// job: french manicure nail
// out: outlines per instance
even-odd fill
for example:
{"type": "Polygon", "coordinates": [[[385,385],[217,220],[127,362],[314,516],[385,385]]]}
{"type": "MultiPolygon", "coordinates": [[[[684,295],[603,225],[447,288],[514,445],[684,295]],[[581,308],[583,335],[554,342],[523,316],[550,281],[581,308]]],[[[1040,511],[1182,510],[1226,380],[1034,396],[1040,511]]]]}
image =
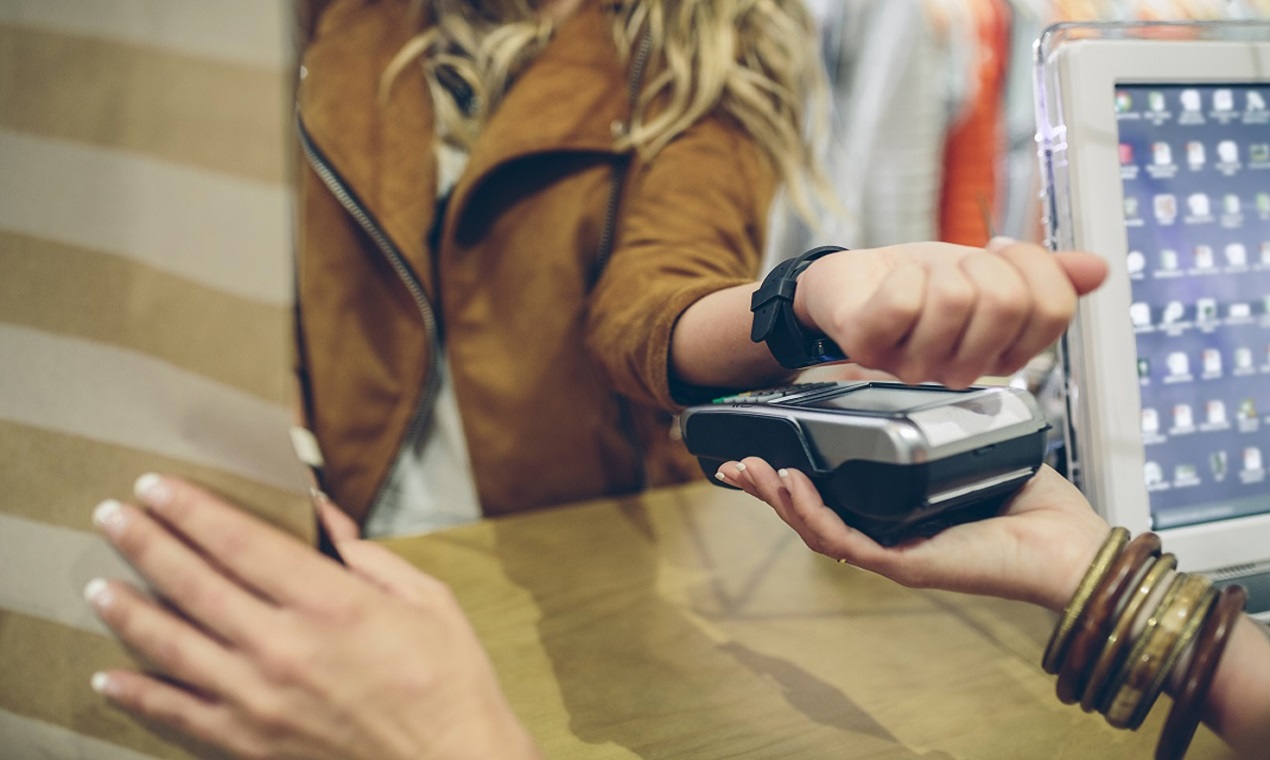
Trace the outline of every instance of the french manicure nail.
{"type": "Polygon", "coordinates": [[[735,465],[735,469],[739,472],[744,472],[747,468],[744,463],[739,462],[735,465]]]}
{"type": "Polygon", "coordinates": [[[162,477],[154,473],[146,473],[137,478],[134,484],[134,495],[140,500],[152,507],[163,507],[172,499],[172,491],[162,477]]]}
{"type": "Polygon", "coordinates": [[[1018,243],[1016,239],[1005,236],[997,236],[990,239],[985,248],[991,251],[998,251],[1018,243]]]}
{"type": "Polygon", "coordinates": [[[98,504],[93,511],[92,519],[94,524],[107,535],[112,537],[117,536],[126,524],[126,520],[121,503],[113,499],[107,499],[98,504]]]}
{"type": "Polygon", "coordinates": [[[109,697],[114,695],[116,690],[116,685],[106,672],[94,672],[90,680],[90,686],[93,691],[101,695],[109,697]]]}
{"type": "Polygon", "coordinates": [[[98,610],[103,610],[110,606],[114,599],[113,594],[108,584],[104,579],[98,578],[94,578],[88,582],[84,589],[83,594],[86,601],[98,610]]]}
{"type": "Polygon", "coordinates": [[[785,468],[781,468],[777,473],[780,478],[784,479],[789,477],[789,470],[785,468]]]}
{"type": "Polygon", "coordinates": [[[725,482],[727,481],[727,476],[722,470],[718,470],[715,475],[716,479],[725,482]]]}

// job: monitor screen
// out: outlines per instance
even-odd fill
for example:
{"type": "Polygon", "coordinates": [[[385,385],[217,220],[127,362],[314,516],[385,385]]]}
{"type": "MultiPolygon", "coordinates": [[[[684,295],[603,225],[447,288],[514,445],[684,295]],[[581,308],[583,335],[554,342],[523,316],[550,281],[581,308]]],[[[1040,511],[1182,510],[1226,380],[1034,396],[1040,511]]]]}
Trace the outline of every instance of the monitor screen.
{"type": "Polygon", "coordinates": [[[1130,318],[1135,335],[1147,488],[1153,527],[1159,530],[1270,511],[1270,271],[1270,85],[1200,85],[1120,84],[1115,93],[1131,294],[1130,318]]]}

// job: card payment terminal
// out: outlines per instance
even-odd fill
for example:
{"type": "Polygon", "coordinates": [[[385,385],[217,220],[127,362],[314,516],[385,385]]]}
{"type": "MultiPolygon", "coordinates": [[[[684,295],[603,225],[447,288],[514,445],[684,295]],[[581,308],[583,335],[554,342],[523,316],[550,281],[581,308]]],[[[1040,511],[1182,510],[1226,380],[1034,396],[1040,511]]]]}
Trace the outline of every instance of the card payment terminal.
{"type": "Polygon", "coordinates": [[[1038,470],[1045,454],[1048,423],[1036,402],[1026,391],[1010,387],[977,387],[957,391],[940,386],[874,382],[821,382],[740,393],[687,409],[680,417],[685,444],[714,484],[724,485],[713,477],[721,463],[757,455],[776,468],[796,468],[811,477],[826,503],[848,524],[884,544],[893,544],[913,536],[928,535],[950,525],[990,516],[1038,470]]]}

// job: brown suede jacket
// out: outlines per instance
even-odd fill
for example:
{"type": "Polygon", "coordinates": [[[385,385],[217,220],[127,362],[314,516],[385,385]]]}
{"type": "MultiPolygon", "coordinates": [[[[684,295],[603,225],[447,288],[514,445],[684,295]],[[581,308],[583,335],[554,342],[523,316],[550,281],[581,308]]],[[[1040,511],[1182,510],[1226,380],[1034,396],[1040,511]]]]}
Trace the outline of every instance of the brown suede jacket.
{"type": "Polygon", "coordinates": [[[427,240],[437,212],[432,109],[420,66],[407,66],[384,102],[378,95],[381,73],[411,35],[405,0],[346,0],[325,12],[305,56],[299,99],[299,132],[307,161],[300,187],[299,298],[301,306],[300,350],[310,423],[325,456],[328,491],[352,516],[364,519],[401,446],[426,428],[432,402],[439,336],[443,336],[482,508],[490,515],[633,491],[642,486],[681,482],[700,473],[671,431],[674,408],[668,364],[670,337],[677,318],[690,304],[710,292],[752,280],[758,272],[775,173],[757,145],[729,121],[714,117],[697,124],[650,161],[633,160],[623,189],[614,252],[598,281],[595,272],[612,177],[620,156],[613,137],[629,117],[628,71],[619,58],[600,1],[590,0],[559,29],[486,124],[447,208],[437,246],[427,240]]]}

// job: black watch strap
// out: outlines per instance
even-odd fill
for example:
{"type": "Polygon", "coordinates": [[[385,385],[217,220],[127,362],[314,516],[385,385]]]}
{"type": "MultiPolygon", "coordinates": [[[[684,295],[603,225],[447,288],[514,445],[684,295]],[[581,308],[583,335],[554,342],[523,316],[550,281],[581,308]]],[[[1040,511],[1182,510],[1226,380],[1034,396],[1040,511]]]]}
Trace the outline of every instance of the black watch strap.
{"type": "Polygon", "coordinates": [[[798,277],[811,262],[829,254],[847,250],[838,246],[821,246],[782,262],[773,268],[752,296],[751,307],[753,314],[751,341],[765,342],[773,357],[785,368],[798,369],[847,358],[834,341],[822,334],[805,330],[799,323],[793,310],[794,294],[798,277]]]}

